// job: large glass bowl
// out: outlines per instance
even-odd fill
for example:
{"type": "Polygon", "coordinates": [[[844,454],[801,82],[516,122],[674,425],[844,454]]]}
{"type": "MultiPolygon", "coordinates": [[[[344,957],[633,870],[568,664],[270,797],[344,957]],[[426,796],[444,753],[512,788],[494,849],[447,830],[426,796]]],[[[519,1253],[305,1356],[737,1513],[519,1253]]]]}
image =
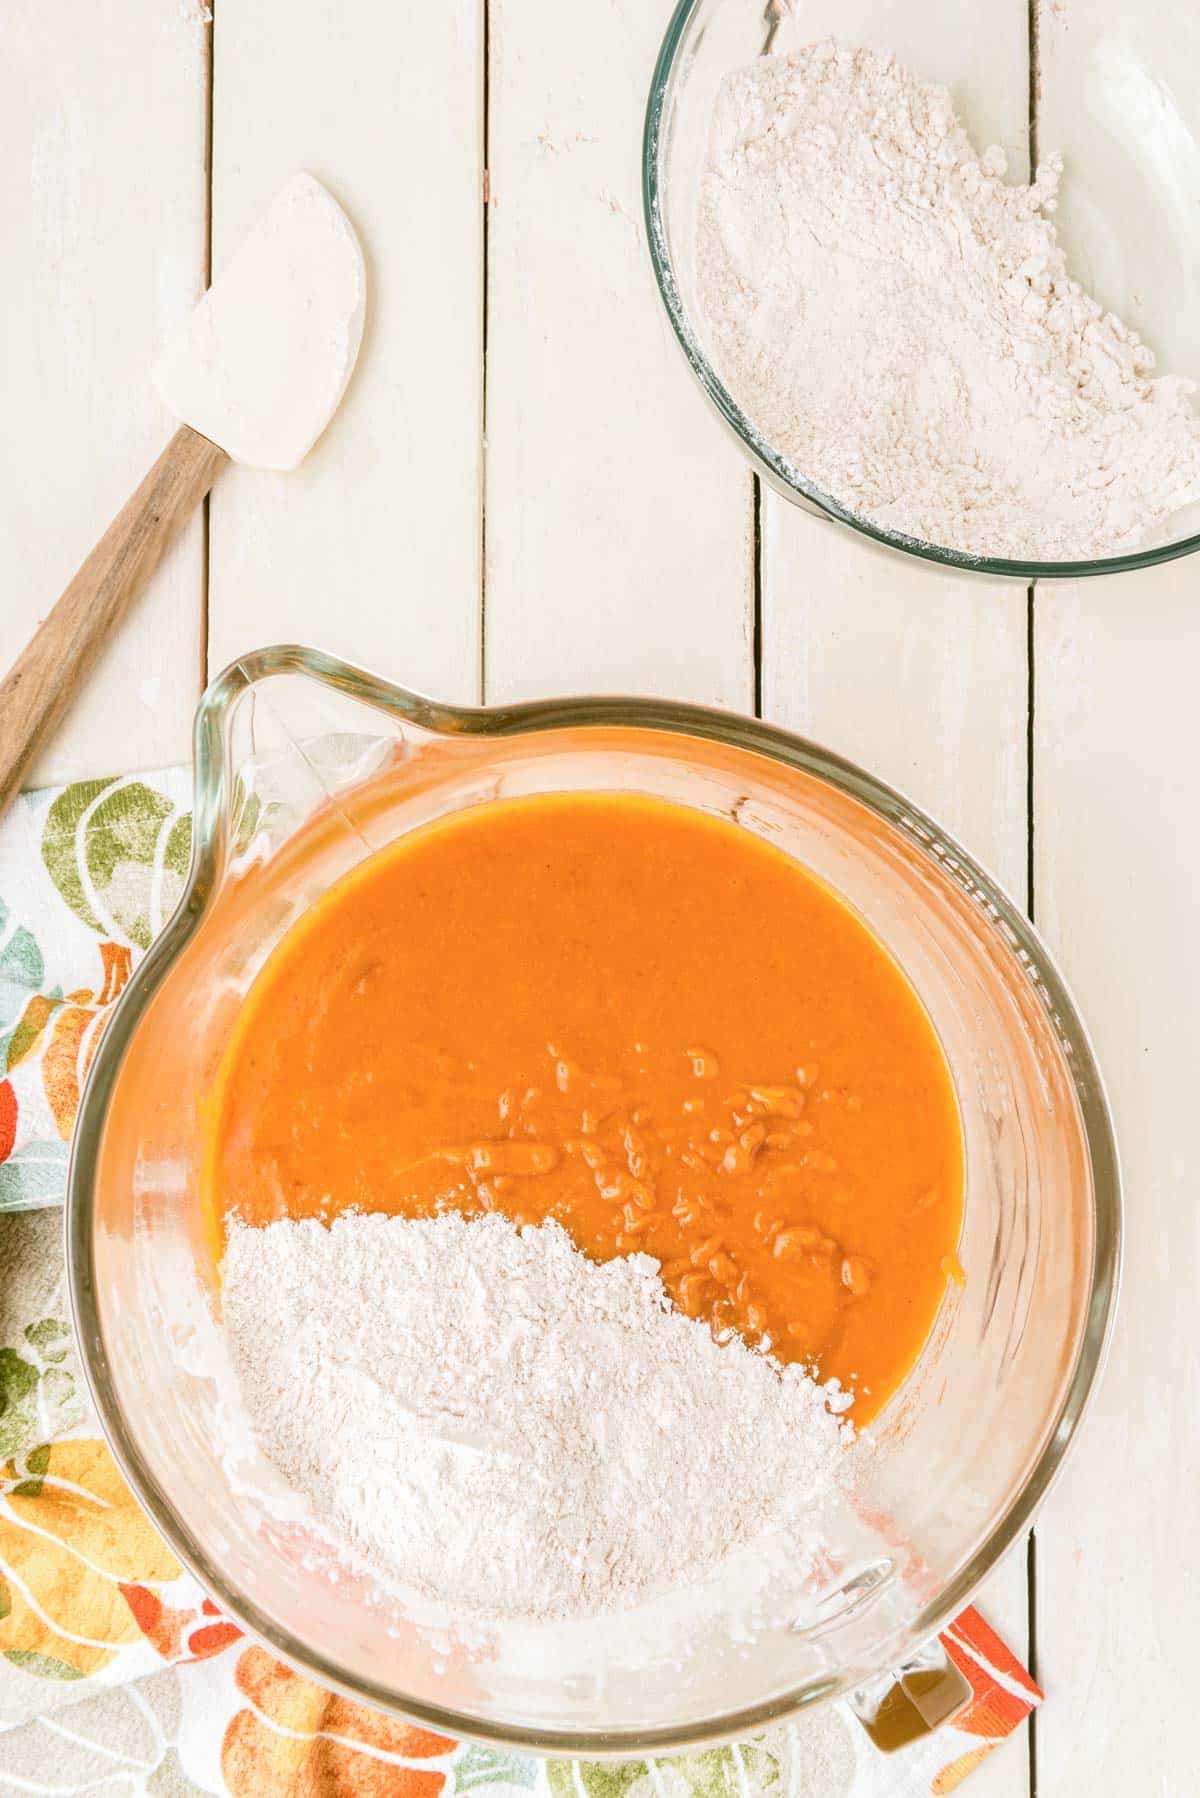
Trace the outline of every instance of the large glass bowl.
{"type": "MultiPolygon", "coordinates": [[[[829,35],[851,44],[890,49],[920,76],[947,85],[978,149],[997,141],[1019,157],[1026,137],[1026,10],[992,0],[965,13],[957,0],[927,0],[918,5],[879,0],[678,0],[652,73],[643,140],[643,197],[650,254],[660,296],[693,375],[759,475],[785,499],[870,541],[941,566],[1022,580],[1087,576],[1140,568],[1190,553],[1200,547],[1195,506],[1187,507],[1147,546],[1094,560],[1057,562],[978,557],[919,540],[868,522],[822,491],[766,440],[724,384],[706,347],[706,329],[696,293],[693,236],[714,100],[724,75],[766,54],[783,54],[829,35]]],[[[1067,163],[1057,225],[1074,276],[1143,335],[1159,356],[1161,371],[1200,378],[1200,220],[1195,201],[1200,156],[1200,16],[1170,0],[1148,0],[1134,11],[1099,0],[1083,8],[1030,7],[1030,20],[1041,13],[1040,60],[1033,63],[1038,89],[1050,75],[1059,104],[1041,126],[1040,152],[1062,150],[1067,163]]]]}
{"type": "Polygon", "coordinates": [[[654,1749],[742,1734],[841,1692],[870,1712],[888,1670],[908,1666],[917,1700],[936,1676],[929,1643],[1027,1527],[1073,1435],[1102,1358],[1118,1280],[1119,1186],[1110,1118],[1086,1033],[1057,972],[1020,911],[945,833],[900,796],[836,756],[760,722],[646,699],[579,699],[479,710],[444,707],[307,648],[275,648],[243,658],[212,683],[197,712],[194,852],[184,900],[129,984],[101,1042],[81,1109],[70,1172],[67,1224],[71,1294],[81,1351],[99,1414],[122,1470],[166,1538],[226,1612],[292,1664],[345,1693],[455,1733],[587,1756],[654,1749]],[[213,1250],[197,1199],[205,1093],[245,991],[285,930],[348,869],[424,821],[511,795],[573,789],[646,792],[724,817],[793,855],[842,894],[898,959],[924,1001],[952,1068],[966,1146],[963,1288],[951,1285],[917,1369],[855,1449],[856,1485],[827,1520],[831,1550],[818,1575],[787,1560],[738,1566],[696,1592],[667,1594],[615,1618],[475,1632],[448,1613],[375,1605],[288,1514],[290,1496],[254,1449],[223,1352],[213,1250]]]}

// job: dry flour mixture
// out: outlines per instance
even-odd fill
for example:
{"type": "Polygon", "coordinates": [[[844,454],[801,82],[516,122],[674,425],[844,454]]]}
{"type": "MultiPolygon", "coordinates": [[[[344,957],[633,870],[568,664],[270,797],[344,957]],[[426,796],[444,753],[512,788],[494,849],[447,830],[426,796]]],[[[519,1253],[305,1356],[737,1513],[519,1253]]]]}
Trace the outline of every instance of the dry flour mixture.
{"type": "Polygon", "coordinates": [[[223,1312],[230,1351],[257,1441],[329,1539],[382,1581],[414,1588],[475,1616],[566,1618],[626,1608],[656,1589],[702,1580],[732,1552],[770,1530],[807,1529],[816,1500],[835,1482],[850,1429],[836,1415],[850,1400],[793,1365],[782,1368],[735,1337],[723,1343],[669,1304],[653,1261],[640,1254],[598,1265],[580,1253],[557,1223],[519,1228],[496,1214],[419,1219],[346,1213],[327,1227],[314,1220],[232,1227],[223,1264],[223,1312]]]}
{"type": "Polygon", "coordinates": [[[822,491],[875,524],[972,555],[1055,560],[1100,556],[1139,545],[1176,509],[1200,499],[1200,421],[1189,400],[1193,382],[1152,373],[1155,358],[1143,342],[1070,279],[1051,221],[1062,163],[1051,159],[1031,187],[1006,185],[1002,150],[977,155],[956,117],[948,91],[915,78],[887,52],[822,41],[788,57],[766,57],[726,78],[716,105],[698,218],[697,281],[709,350],[730,392],[768,443],[822,491]]]}

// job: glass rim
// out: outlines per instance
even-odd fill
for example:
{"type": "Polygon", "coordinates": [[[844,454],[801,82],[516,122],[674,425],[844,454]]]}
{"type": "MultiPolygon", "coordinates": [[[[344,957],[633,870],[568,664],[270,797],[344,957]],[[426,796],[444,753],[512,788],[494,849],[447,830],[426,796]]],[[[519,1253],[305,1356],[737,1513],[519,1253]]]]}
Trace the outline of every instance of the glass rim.
{"type": "Polygon", "coordinates": [[[555,730],[622,727],[696,738],[755,753],[827,783],[888,823],[927,859],[935,841],[992,928],[1019,962],[1060,1038],[1068,1035],[1074,1052],[1065,1058],[1083,1129],[1092,1179],[1094,1224],[1089,1293],[1075,1359],[1044,1447],[1021,1488],[960,1572],[918,1616],[908,1633],[915,1644],[936,1636],[963,1609],[983,1579],[1026,1530],[1057,1474],[1100,1374],[1108,1349],[1120,1278],[1122,1223],[1121,1184],[1114,1129],[1101,1075],[1081,1016],[1046,947],[1020,908],[951,836],[900,793],[835,753],[775,726],[732,712],[654,698],[578,697],[479,707],[445,705],[312,647],[280,644],[241,656],[210,683],[196,709],[192,857],[180,904],[127,983],[101,1038],[84,1092],[69,1162],[65,1226],[68,1296],[82,1369],[107,1442],[126,1480],[171,1550],[230,1619],[300,1673],[350,1698],[403,1716],[444,1734],[545,1755],[607,1759],[709,1746],[754,1734],[853,1687],[854,1676],[829,1677],[697,1724],[588,1732],[499,1724],[409,1697],[380,1680],[362,1679],[298,1637],[240,1594],[179,1515],[170,1496],[145,1463],[113,1385],[97,1300],[94,1258],[94,1183],[100,1144],[117,1078],[137,1025],[162,981],[198,928],[218,883],[232,777],[226,754],[226,721],[243,693],[275,675],[304,675],[395,720],[446,737],[500,738],[555,730]]]}
{"type": "Polygon", "coordinates": [[[668,240],[663,209],[664,184],[661,167],[664,119],[671,96],[681,47],[693,15],[706,0],[678,0],[656,58],[647,100],[642,141],[642,197],[646,237],[657,289],[675,335],[693,375],[754,468],[785,499],[853,531],[877,545],[953,570],[1009,580],[1072,579],[1140,570],[1185,556],[1200,548],[1200,533],[1141,549],[1094,559],[1048,561],[977,556],[928,542],[868,521],[819,489],[769,444],[727,389],[703,350],[682,300],[668,240]]]}

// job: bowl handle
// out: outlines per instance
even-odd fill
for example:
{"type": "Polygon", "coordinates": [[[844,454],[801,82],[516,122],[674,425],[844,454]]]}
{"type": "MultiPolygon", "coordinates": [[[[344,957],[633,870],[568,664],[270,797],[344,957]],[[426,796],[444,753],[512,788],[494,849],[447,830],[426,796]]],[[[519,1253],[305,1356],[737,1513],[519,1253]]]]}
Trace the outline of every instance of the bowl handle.
{"type": "Polygon", "coordinates": [[[891,1674],[881,1676],[854,1691],[849,1698],[850,1707],[877,1748],[888,1754],[938,1729],[958,1715],[970,1700],[973,1692],[965,1676],[949,1658],[936,1636],[891,1674]]]}

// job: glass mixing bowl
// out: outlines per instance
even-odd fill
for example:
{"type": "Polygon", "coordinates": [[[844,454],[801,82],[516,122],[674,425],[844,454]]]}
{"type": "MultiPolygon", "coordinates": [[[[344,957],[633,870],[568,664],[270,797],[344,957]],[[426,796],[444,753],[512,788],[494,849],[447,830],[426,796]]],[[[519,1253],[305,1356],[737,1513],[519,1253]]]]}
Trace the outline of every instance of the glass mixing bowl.
{"type": "MultiPolygon", "coordinates": [[[[1024,152],[1027,130],[1026,9],[987,7],[967,20],[954,0],[904,6],[883,0],[678,0],[657,59],[649,92],[643,144],[643,197],[650,254],[660,295],[692,372],[759,475],[786,499],[809,512],[838,522],[868,540],[942,566],[1027,581],[1041,577],[1071,578],[1141,568],[1200,548],[1198,508],[1190,505],[1145,547],[1095,560],[1055,562],[976,557],[905,536],[861,518],[821,491],[766,440],[723,383],[706,348],[706,330],[696,293],[693,234],[714,101],[723,76],[765,54],[783,54],[829,35],[851,45],[890,49],[917,74],[948,86],[977,149],[998,141],[1015,159],[1024,152]],[[1000,17],[1013,40],[983,23],[1000,17]],[[997,67],[1001,45],[1011,66],[997,67]]],[[[1200,17],[1170,0],[1149,0],[1134,11],[1102,3],[1079,9],[1042,8],[1038,87],[1050,72],[1059,105],[1040,127],[1040,152],[1062,150],[1067,164],[1056,223],[1074,277],[1142,334],[1159,356],[1160,371],[1200,377],[1200,265],[1195,194],[1200,164],[1200,17]]]]}
{"type": "Polygon", "coordinates": [[[450,1732],[589,1756],[686,1744],[747,1732],[837,1693],[855,1693],[868,1719],[895,1713],[887,1671],[905,1668],[904,1690],[927,1722],[945,1713],[935,1636],[1027,1527],[1073,1435],[1102,1358],[1118,1280],[1119,1185],[1111,1123],[1090,1045],[1062,982],[1022,914],[939,828],[898,795],[836,756],[762,723],[699,708],[648,700],[578,699],[472,711],[438,705],[309,649],[271,648],[243,659],[213,682],[197,712],[194,856],[183,902],[134,975],[101,1042],[79,1117],[71,1166],[67,1225],[72,1306],[93,1396],[119,1465],[166,1538],[226,1612],[286,1660],[339,1690],[450,1732]],[[829,1550],[818,1569],[757,1561],[608,1619],[479,1630],[437,1609],[375,1602],[289,1514],[289,1495],[253,1447],[223,1353],[213,1253],[197,1201],[204,1105],[214,1066],[249,984],[286,929],[355,863],[426,821],[510,795],[573,789],[639,791],[705,810],[768,839],[834,887],[890,949],[922,997],[948,1057],[962,1118],[967,1162],[961,1288],[951,1285],[915,1372],[855,1448],[855,1484],[828,1519],[829,1550]]]}

